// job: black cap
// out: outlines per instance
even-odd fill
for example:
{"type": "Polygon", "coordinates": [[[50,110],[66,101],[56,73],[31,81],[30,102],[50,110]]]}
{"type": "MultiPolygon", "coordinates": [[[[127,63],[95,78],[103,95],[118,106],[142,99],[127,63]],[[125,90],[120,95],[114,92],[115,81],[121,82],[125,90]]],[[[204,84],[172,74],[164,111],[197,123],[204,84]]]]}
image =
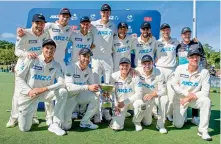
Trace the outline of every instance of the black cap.
{"type": "Polygon", "coordinates": [[[152,57],[149,55],[144,55],[141,60],[141,62],[148,62],[153,61],[152,57]]]}
{"type": "Polygon", "coordinates": [[[161,25],[160,30],[167,28],[170,28],[169,24],[165,23],[161,25]]]}
{"type": "Polygon", "coordinates": [[[197,55],[202,56],[201,52],[197,49],[190,49],[187,55],[188,57],[193,55],[197,55]]]}
{"type": "Polygon", "coordinates": [[[105,5],[102,5],[101,10],[102,11],[111,11],[111,7],[107,4],[103,4],[105,5]]]}
{"type": "Polygon", "coordinates": [[[183,34],[187,32],[192,32],[190,28],[188,27],[184,27],[181,32],[181,34],[183,34]]]}
{"type": "Polygon", "coordinates": [[[126,23],[122,22],[121,21],[118,25],[118,29],[124,27],[128,29],[128,25],[126,23]]]}
{"type": "Polygon", "coordinates": [[[32,22],[45,22],[46,24],[45,17],[41,14],[35,14],[34,16],[33,14],[32,22]]]}
{"type": "Polygon", "coordinates": [[[89,56],[93,56],[93,54],[90,49],[86,48],[82,48],[79,52],[79,55],[89,54],[88,53],[91,55],[89,56]]]}
{"type": "Polygon", "coordinates": [[[43,41],[42,47],[44,47],[46,45],[54,45],[56,49],[56,43],[51,39],[47,39],[43,41]]]}
{"type": "Polygon", "coordinates": [[[142,23],[140,28],[143,29],[147,28],[150,29],[151,29],[151,26],[149,22],[144,22],[142,23]]]}
{"type": "Polygon", "coordinates": [[[131,64],[131,63],[130,59],[129,59],[125,57],[124,57],[120,59],[119,65],[123,63],[126,63],[131,64]]]}
{"type": "Polygon", "coordinates": [[[90,22],[90,18],[88,16],[84,16],[80,18],[80,23],[83,22],[90,22]]]}
{"type": "Polygon", "coordinates": [[[69,9],[67,8],[63,8],[61,9],[59,14],[69,14],[70,18],[71,17],[71,13],[69,9]]]}

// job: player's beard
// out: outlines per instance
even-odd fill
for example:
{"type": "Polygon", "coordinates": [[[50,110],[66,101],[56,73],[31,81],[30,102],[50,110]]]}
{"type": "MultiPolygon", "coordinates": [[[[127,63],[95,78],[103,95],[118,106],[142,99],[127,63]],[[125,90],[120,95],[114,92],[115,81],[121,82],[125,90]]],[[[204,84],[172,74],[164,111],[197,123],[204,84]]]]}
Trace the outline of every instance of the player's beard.
{"type": "Polygon", "coordinates": [[[142,34],[143,38],[149,38],[151,35],[151,33],[144,33],[142,34]]]}
{"type": "Polygon", "coordinates": [[[126,34],[124,33],[120,33],[118,34],[120,38],[125,38],[126,34]]]}

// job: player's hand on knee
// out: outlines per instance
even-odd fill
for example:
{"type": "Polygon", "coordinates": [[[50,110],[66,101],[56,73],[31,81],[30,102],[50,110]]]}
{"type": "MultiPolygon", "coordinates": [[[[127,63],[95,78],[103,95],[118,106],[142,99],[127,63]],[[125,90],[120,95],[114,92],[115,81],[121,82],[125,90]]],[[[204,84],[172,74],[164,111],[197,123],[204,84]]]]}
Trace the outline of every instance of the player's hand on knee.
{"type": "Polygon", "coordinates": [[[37,96],[36,91],[33,89],[29,91],[28,94],[29,97],[33,98],[37,96]]]}
{"type": "Polygon", "coordinates": [[[18,29],[17,27],[17,34],[19,37],[23,37],[25,34],[24,29],[19,27],[18,29]]]}
{"type": "Polygon", "coordinates": [[[125,106],[124,102],[119,102],[118,104],[118,108],[123,108],[125,106]]]}
{"type": "Polygon", "coordinates": [[[91,50],[95,48],[95,44],[92,43],[90,48],[91,50]]]}
{"type": "Polygon", "coordinates": [[[42,88],[35,88],[33,89],[36,93],[38,95],[43,93],[48,90],[46,89],[48,88],[44,87],[42,88]]]}
{"type": "Polygon", "coordinates": [[[89,91],[96,92],[99,90],[100,86],[97,84],[91,84],[93,85],[89,85],[88,88],[89,91]]]}
{"type": "Polygon", "coordinates": [[[190,100],[187,96],[186,98],[181,98],[180,100],[180,104],[184,106],[186,104],[190,102],[190,100]]]}
{"type": "Polygon", "coordinates": [[[115,115],[118,116],[119,115],[121,111],[119,107],[117,106],[115,106],[115,115]]]}
{"type": "Polygon", "coordinates": [[[34,52],[29,52],[28,54],[28,58],[33,59],[37,58],[38,55],[34,52]]]}

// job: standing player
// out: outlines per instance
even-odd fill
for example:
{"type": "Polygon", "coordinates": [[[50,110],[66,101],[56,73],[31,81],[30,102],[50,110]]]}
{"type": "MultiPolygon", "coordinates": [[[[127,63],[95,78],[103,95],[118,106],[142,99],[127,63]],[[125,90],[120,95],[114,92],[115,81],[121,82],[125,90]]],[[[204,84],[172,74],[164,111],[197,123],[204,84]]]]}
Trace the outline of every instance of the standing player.
{"type": "Polygon", "coordinates": [[[69,130],[71,128],[72,124],[72,113],[75,108],[77,104],[81,104],[85,105],[88,104],[88,107],[86,112],[80,123],[80,127],[84,128],[97,129],[98,127],[97,125],[93,124],[90,120],[98,110],[99,97],[94,93],[99,90],[99,86],[98,84],[94,84],[93,76],[92,75],[92,71],[88,66],[90,61],[90,57],[93,55],[90,49],[84,48],[79,51],[78,60],[79,58],[78,62],[74,63],[71,64],[67,66],[65,74],[65,79],[66,87],[68,91],[69,94],[65,109],[65,117],[64,126],[65,130],[69,130]]]}
{"type": "MultiPolygon", "coordinates": [[[[112,53],[113,37],[116,29],[114,23],[108,20],[111,13],[111,7],[107,4],[102,5],[100,12],[101,18],[100,20],[94,21],[91,22],[92,26],[91,30],[94,37],[94,41],[95,47],[93,50],[92,65],[92,69],[95,83],[97,84],[101,84],[101,77],[103,74],[104,79],[104,83],[108,83],[110,82],[110,78],[113,71],[113,62],[112,53]]],[[[103,111],[105,119],[110,120],[111,118],[109,111],[107,109],[103,111]]],[[[101,114],[96,114],[94,119],[95,123],[100,123],[101,121],[101,114]]]]}
{"type": "MultiPolygon", "coordinates": [[[[189,63],[188,62],[187,55],[188,51],[192,48],[193,49],[197,49],[201,52],[202,56],[200,61],[205,69],[207,67],[207,63],[206,60],[205,55],[202,44],[199,42],[195,40],[197,39],[191,40],[191,29],[188,27],[184,27],[181,32],[181,36],[183,40],[177,47],[176,49],[176,53],[178,58],[178,64],[180,65],[189,63]]],[[[200,125],[199,124],[198,110],[194,109],[192,109],[192,117],[193,117],[191,122],[196,125],[200,125]]]]}
{"type": "Polygon", "coordinates": [[[178,128],[182,128],[187,114],[187,108],[190,107],[195,108],[200,110],[200,120],[198,130],[198,135],[202,137],[202,139],[209,141],[213,140],[212,139],[208,133],[209,121],[210,117],[211,105],[211,100],[209,99],[210,85],[210,75],[207,69],[204,69],[200,63],[199,65],[202,54],[199,50],[194,48],[193,46],[193,49],[191,45],[187,56],[189,63],[187,64],[182,65],[178,66],[174,74],[175,74],[172,84],[173,87],[176,93],[176,95],[174,101],[174,109],[173,120],[174,126],[178,128]]]}
{"type": "MultiPolygon", "coordinates": [[[[57,48],[54,57],[55,60],[61,65],[62,69],[65,69],[66,65],[64,61],[65,55],[65,50],[70,39],[73,33],[71,26],[68,25],[71,15],[70,10],[66,8],[62,8],[59,13],[58,18],[60,19],[54,23],[47,23],[45,27],[45,31],[49,33],[50,37],[55,41],[57,48]]],[[[53,113],[52,114],[53,108],[53,102],[50,103],[48,102],[45,103],[46,112],[48,116],[46,123],[49,125],[52,123],[52,119],[53,113]]],[[[19,27],[17,34],[18,32],[19,37],[21,37],[25,35],[24,31],[20,28],[19,27]]]]}
{"type": "MultiPolygon", "coordinates": [[[[16,45],[15,50],[15,55],[19,57],[15,68],[15,72],[16,74],[19,67],[20,67],[24,60],[24,59],[28,57],[28,58],[35,59],[42,51],[42,42],[47,38],[49,38],[49,34],[44,32],[45,22],[46,24],[45,18],[43,15],[39,14],[35,14],[32,19],[32,27],[29,29],[25,29],[24,31],[26,35],[20,38],[21,37],[17,37],[16,45]]],[[[19,89],[18,80],[16,76],[15,79],[15,84],[14,93],[12,101],[12,109],[10,118],[7,124],[6,123],[6,127],[14,127],[17,122],[18,118],[18,112],[19,114],[18,107],[18,100],[17,102],[19,95],[19,89]]],[[[39,123],[38,119],[34,117],[32,121],[36,124],[40,124],[39,123]]]]}
{"type": "Polygon", "coordinates": [[[113,43],[113,56],[114,68],[114,72],[120,71],[119,70],[119,62],[122,57],[127,57],[125,58],[131,59],[131,54],[132,44],[133,40],[134,40],[132,35],[127,35],[128,27],[127,23],[121,22],[118,25],[118,34],[114,36],[113,43]]]}
{"type": "Polygon", "coordinates": [[[133,45],[135,52],[135,63],[136,67],[142,66],[141,65],[141,58],[145,55],[147,54],[151,56],[152,57],[154,57],[154,53],[156,49],[156,41],[155,37],[152,36],[151,31],[151,27],[150,23],[146,22],[143,22],[141,25],[140,29],[141,33],[141,36],[136,39],[138,40],[134,41],[133,45]]]}
{"type": "Polygon", "coordinates": [[[18,99],[19,109],[19,129],[24,132],[29,131],[32,125],[32,118],[37,106],[39,101],[43,100],[48,101],[52,101],[52,99],[56,98],[56,102],[55,106],[53,110],[53,123],[49,126],[48,130],[60,136],[64,135],[66,132],[60,128],[64,120],[64,108],[66,103],[67,97],[67,93],[64,82],[63,75],[60,64],[54,60],[53,56],[54,56],[56,49],[56,45],[54,41],[50,39],[48,39],[43,42],[42,47],[42,54],[35,59],[30,59],[26,58],[23,64],[18,71],[16,75],[17,75],[21,89],[21,92],[18,99]],[[55,77],[58,83],[54,84],[54,81],[55,77]]]}
{"type": "Polygon", "coordinates": [[[143,99],[146,105],[146,110],[142,111],[141,110],[142,116],[142,121],[145,126],[147,126],[151,125],[152,121],[152,113],[155,102],[158,107],[159,112],[159,116],[157,122],[156,128],[159,129],[159,132],[164,134],[168,132],[167,131],[164,126],[165,121],[166,117],[166,112],[168,102],[168,98],[166,94],[166,88],[164,76],[162,72],[158,69],[152,66],[154,65],[153,60],[151,56],[149,55],[144,55],[141,60],[141,65],[143,66],[136,69],[140,72],[141,77],[143,80],[143,87],[144,95],[143,99]]]}
{"type": "Polygon", "coordinates": [[[131,63],[129,59],[124,57],[120,59],[119,66],[120,71],[118,71],[112,74],[112,82],[115,86],[115,114],[112,119],[110,126],[113,130],[122,130],[124,127],[124,123],[127,111],[131,105],[134,109],[134,113],[133,122],[135,125],[136,131],[141,131],[142,129],[140,115],[139,111],[146,107],[145,106],[143,102],[142,97],[143,93],[142,84],[139,76],[132,76],[130,73],[131,63]]]}
{"type": "Polygon", "coordinates": [[[174,92],[171,87],[171,80],[172,74],[176,67],[176,48],[179,43],[179,42],[177,39],[173,38],[171,38],[170,33],[171,33],[171,29],[169,25],[170,24],[163,23],[160,28],[161,38],[157,41],[156,56],[156,65],[157,67],[161,72],[163,74],[167,84],[167,95],[169,99],[168,110],[167,116],[168,120],[172,121],[172,113],[173,111],[172,104],[174,96],[174,92]]]}

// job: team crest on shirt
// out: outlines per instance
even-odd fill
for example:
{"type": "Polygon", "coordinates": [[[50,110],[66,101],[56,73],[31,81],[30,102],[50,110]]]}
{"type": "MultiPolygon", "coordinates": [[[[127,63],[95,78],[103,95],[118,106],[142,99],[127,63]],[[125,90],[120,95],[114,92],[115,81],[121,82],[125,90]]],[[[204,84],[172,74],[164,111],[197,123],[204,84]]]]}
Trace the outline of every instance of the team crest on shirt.
{"type": "Polygon", "coordinates": [[[128,45],[129,41],[129,40],[127,40],[126,42],[128,45]]]}
{"type": "Polygon", "coordinates": [[[37,40],[29,40],[29,44],[32,44],[37,43],[37,40]]]}
{"type": "Polygon", "coordinates": [[[151,45],[153,43],[151,42],[148,44],[151,45]]]}
{"type": "Polygon", "coordinates": [[[180,77],[189,78],[189,75],[184,74],[180,74],[180,77]]]}
{"type": "Polygon", "coordinates": [[[89,74],[85,74],[84,77],[86,78],[88,75],[89,74]]]}
{"type": "Polygon", "coordinates": [[[88,43],[89,42],[91,38],[87,38],[88,43]]]}
{"type": "Polygon", "coordinates": [[[111,26],[113,25],[109,25],[109,28],[113,27],[111,26]]]}
{"type": "Polygon", "coordinates": [[[55,32],[60,32],[62,30],[58,29],[52,28],[52,31],[55,32]]]}
{"type": "Polygon", "coordinates": [[[139,76],[141,80],[145,80],[146,79],[142,76],[139,76]]]}
{"type": "Polygon", "coordinates": [[[154,81],[155,80],[154,76],[152,79],[151,77],[151,81],[154,81]]]}
{"type": "Polygon", "coordinates": [[[50,73],[53,69],[54,71],[54,68],[49,68],[50,73]]]}
{"type": "Polygon", "coordinates": [[[47,38],[43,38],[42,41],[45,41],[46,39],[47,38]]]}
{"type": "Polygon", "coordinates": [[[174,44],[176,42],[173,41],[169,44],[174,44]]]}
{"type": "Polygon", "coordinates": [[[65,30],[67,31],[65,32],[67,32],[71,29],[69,28],[65,30]]]}

